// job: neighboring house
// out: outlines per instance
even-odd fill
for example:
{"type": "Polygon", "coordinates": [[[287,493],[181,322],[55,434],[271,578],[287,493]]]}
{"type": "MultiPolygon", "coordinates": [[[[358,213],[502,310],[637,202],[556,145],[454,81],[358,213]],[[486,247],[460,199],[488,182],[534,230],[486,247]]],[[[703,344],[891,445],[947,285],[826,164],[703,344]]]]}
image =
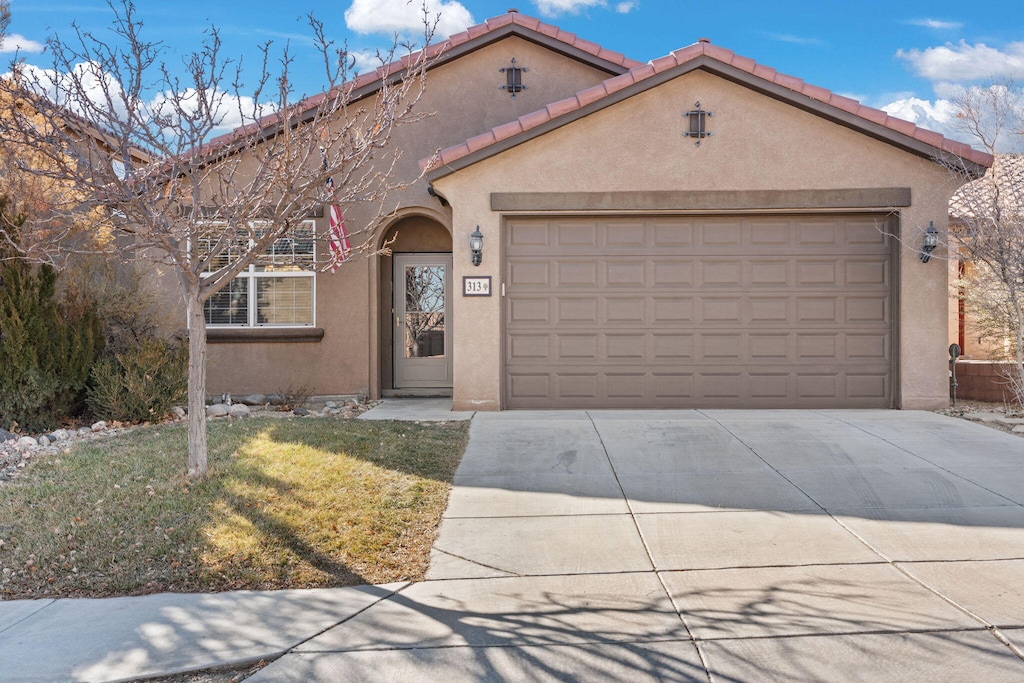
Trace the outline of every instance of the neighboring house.
{"type": "MultiPolygon", "coordinates": [[[[953,287],[950,310],[950,339],[960,345],[965,359],[980,360],[1001,360],[1016,358],[1016,330],[1010,310],[1003,312],[997,302],[1005,300],[998,282],[986,264],[971,260],[965,253],[950,259],[950,276],[953,287]]],[[[1010,229],[1024,236],[1024,154],[997,154],[991,167],[984,177],[965,184],[951,198],[949,213],[951,228],[950,250],[955,256],[958,250],[957,231],[980,227],[989,220],[999,220],[1010,229]]],[[[1009,254],[1008,264],[1024,264],[1024,253],[1016,251],[1009,254]]]]}
{"type": "MultiPolygon", "coordinates": [[[[392,255],[353,260],[331,275],[295,268],[289,314],[279,314],[284,297],[263,298],[250,287],[233,302],[245,312],[225,325],[210,311],[209,392],[266,393],[303,385],[314,394],[452,394],[455,409],[692,407],[787,408],[805,407],[932,408],[947,404],[947,273],[942,264],[919,261],[917,249],[930,222],[944,232],[949,199],[958,184],[941,172],[940,162],[954,158],[978,177],[992,161],[990,156],[754,62],[703,40],[650,63],[639,63],[522,14],[511,12],[452,36],[429,74],[421,109],[434,115],[396,131],[402,177],[427,176],[397,198],[401,207],[375,237],[375,246],[390,243],[392,255]],[[483,236],[481,263],[474,266],[469,241],[477,228],[483,236]]],[[[373,95],[373,74],[355,81],[359,95],[373,95]]],[[[345,207],[347,222],[358,228],[360,207],[345,207]]],[[[318,216],[314,233],[324,235],[328,220],[318,216]]],[[[243,278],[272,278],[274,273],[252,272],[243,278]]]]}

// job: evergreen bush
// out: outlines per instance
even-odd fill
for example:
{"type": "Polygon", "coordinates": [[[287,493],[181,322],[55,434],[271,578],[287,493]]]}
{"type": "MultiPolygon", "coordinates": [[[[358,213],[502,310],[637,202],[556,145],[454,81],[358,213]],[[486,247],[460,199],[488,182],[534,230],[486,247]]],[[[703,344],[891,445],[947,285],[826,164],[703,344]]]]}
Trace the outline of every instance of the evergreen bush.
{"type": "Polygon", "coordinates": [[[48,265],[33,266],[17,256],[13,248],[23,217],[8,215],[8,198],[0,196],[0,227],[7,240],[0,247],[0,427],[9,428],[16,426],[29,433],[53,429],[60,421],[77,414],[82,409],[86,383],[94,363],[104,346],[104,336],[95,304],[80,300],[74,307],[64,308],[57,295],[58,272],[48,265]]]}

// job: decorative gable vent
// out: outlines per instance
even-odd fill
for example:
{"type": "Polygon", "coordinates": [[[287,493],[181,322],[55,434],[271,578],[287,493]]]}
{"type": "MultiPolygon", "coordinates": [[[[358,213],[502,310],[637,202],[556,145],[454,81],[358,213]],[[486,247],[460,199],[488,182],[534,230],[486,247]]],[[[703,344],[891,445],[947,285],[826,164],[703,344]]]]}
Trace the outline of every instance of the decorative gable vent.
{"type": "Polygon", "coordinates": [[[511,58],[511,66],[499,69],[499,73],[504,73],[506,77],[506,84],[501,86],[500,89],[510,93],[513,99],[518,92],[528,89],[522,82],[522,74],[530,70],[524,67],[520,67],[516,65],[516,58],[511,58]]]}
{"type": "Polygon", "coordinates": [[[694,104],[694,109],[683,113],[683,116],[688,118],[689,122],[689,130],[683,133],[684,137],[692,137],[697,139],[695,144],[699,147],[701,139],[709,136],[713,133],[707,130],[707,123],[706,119],[712,116],[711,112],[703,110],[699,101],[694,104]]]}

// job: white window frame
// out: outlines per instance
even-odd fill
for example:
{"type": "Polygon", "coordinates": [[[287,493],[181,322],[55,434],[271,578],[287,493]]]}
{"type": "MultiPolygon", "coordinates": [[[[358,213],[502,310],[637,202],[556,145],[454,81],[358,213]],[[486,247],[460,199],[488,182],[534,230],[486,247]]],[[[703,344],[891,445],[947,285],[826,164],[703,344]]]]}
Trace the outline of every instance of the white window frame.
{"type": "MultiPolygon", "coordinates": [[[[293,270],[266,270],[266,264],[251,264],[236,276],[235,280],[242,279],[246,280],[246,303],[247,321],[243,323],[213,323],[207,320],[206,327],[220,329],[297,328],[302,329],[316,327],[316,294],[317,286],[316,251],[317,237],[315,220],[309,219],[301,222],[302,226],[308,229],[312,238],[312,262],[307,269],[293,270]],[[267,278],[305,278],[311,280],[311,323],[258,323],[258,281],[267,278]]],[[[221,292],[230,287],[230,283],[224,287],[221,292]]],[[[206,308],[204,304],[204,317],[206,314],[206,308]]],[[[204,277],[212,273],[207,272],[204,277]]]]}

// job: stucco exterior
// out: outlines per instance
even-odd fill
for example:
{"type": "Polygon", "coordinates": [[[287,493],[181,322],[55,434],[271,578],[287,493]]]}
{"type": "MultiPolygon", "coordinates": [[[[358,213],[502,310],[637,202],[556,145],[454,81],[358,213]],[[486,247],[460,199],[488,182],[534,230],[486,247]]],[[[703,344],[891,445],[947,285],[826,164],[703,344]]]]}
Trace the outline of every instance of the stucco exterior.
{"type": "MultiPolygon", "coordinates": [[[[911,203],[905,207],[873,207],[898,212],[900,251],[896,282],[898,371],[897,406],[905,409],[934,408],[946,404],[948,391],[946,370],[947,274],[941,263],[922,264],[917,257],[922,231],[931,221],[944,226],[947,205],[957,183],[933,162],[814,115],[707,72],[697,70],[434,181],[435,188],[453,204],[454,244],[466,243],[470,232],[479,224],[489,243],[483,265],[474,269],[468,264],[468,253],[455,254],[456,271],[502,278],[502,213],[490,210],[491,194],[496,187],[505,192],[621,192],[695,190],[820,190],[898,187],[910,187],[911,203]],[[708,122],[713,134],[698,146],[685,136],[682,113],[697,101],[714,115],[708,122]]],[[[498,409],[501,395],[501,299],[455,299],[455,320],[473,319],[473,328],[457,333],[455,352],[455,405],[460,409],[498,409]]],[[[640,211],[700,211],[709,207],[651,206],[640,211]]]]}
{"type": "MultiPolygon", "coordinates": [[[[672,69],[634,63],[526,17],[509,15],[452,39],[453,51],[429,71],[418,122],[397,129],[391,147],[401,152],[395,176],[411,185],[390,198],[394,212],[371,236],[371,246],[386,252],[346,263],[336,274],[317,274],[314,329],[210,330],[209,393],[268,393],[301,386],[313,394],[358,394],[376,397],[396,389],[392,352],[392,257],[389,253],[451,253],[453,283],[446,320],[451,332],[452,386],[435,386],[436,394],[452,393],[456,410],[504,409],[503,324],[504,233],[509,217],[555,215],[870,214],[894,228],[891,278],[893,408],[937,408],[947,402],[948,274],[941,258],[925,265],[917,258],[924,229],[931,221],[944,232],[949,198],[960,183],[934,160],[949,151],[942,138],[840,98],[834,108],[825,91],[753,66],[751,60],[718,62],[702,57],[712,46],[673,53],[672,69]],[[695,144],[683,114],[700,103],[712,135],[695,144]],[[513,96],[499,88],[513,59],[525,72],[526,89],[513,96]],[[461,296],[462,277],[491,277],[492,296],[461,296]],[[473,266],[468,244],[478,225],[484,236],[482,264],[473,266]],[[683,63],[691,53],[704,61],[683,63]]],[[[349,229],[358,230],[372,215],[366,207],[346,206],[349,229]]],[[[327,218],[316,217],[318,235],[327,232],[327,218]]]]}

